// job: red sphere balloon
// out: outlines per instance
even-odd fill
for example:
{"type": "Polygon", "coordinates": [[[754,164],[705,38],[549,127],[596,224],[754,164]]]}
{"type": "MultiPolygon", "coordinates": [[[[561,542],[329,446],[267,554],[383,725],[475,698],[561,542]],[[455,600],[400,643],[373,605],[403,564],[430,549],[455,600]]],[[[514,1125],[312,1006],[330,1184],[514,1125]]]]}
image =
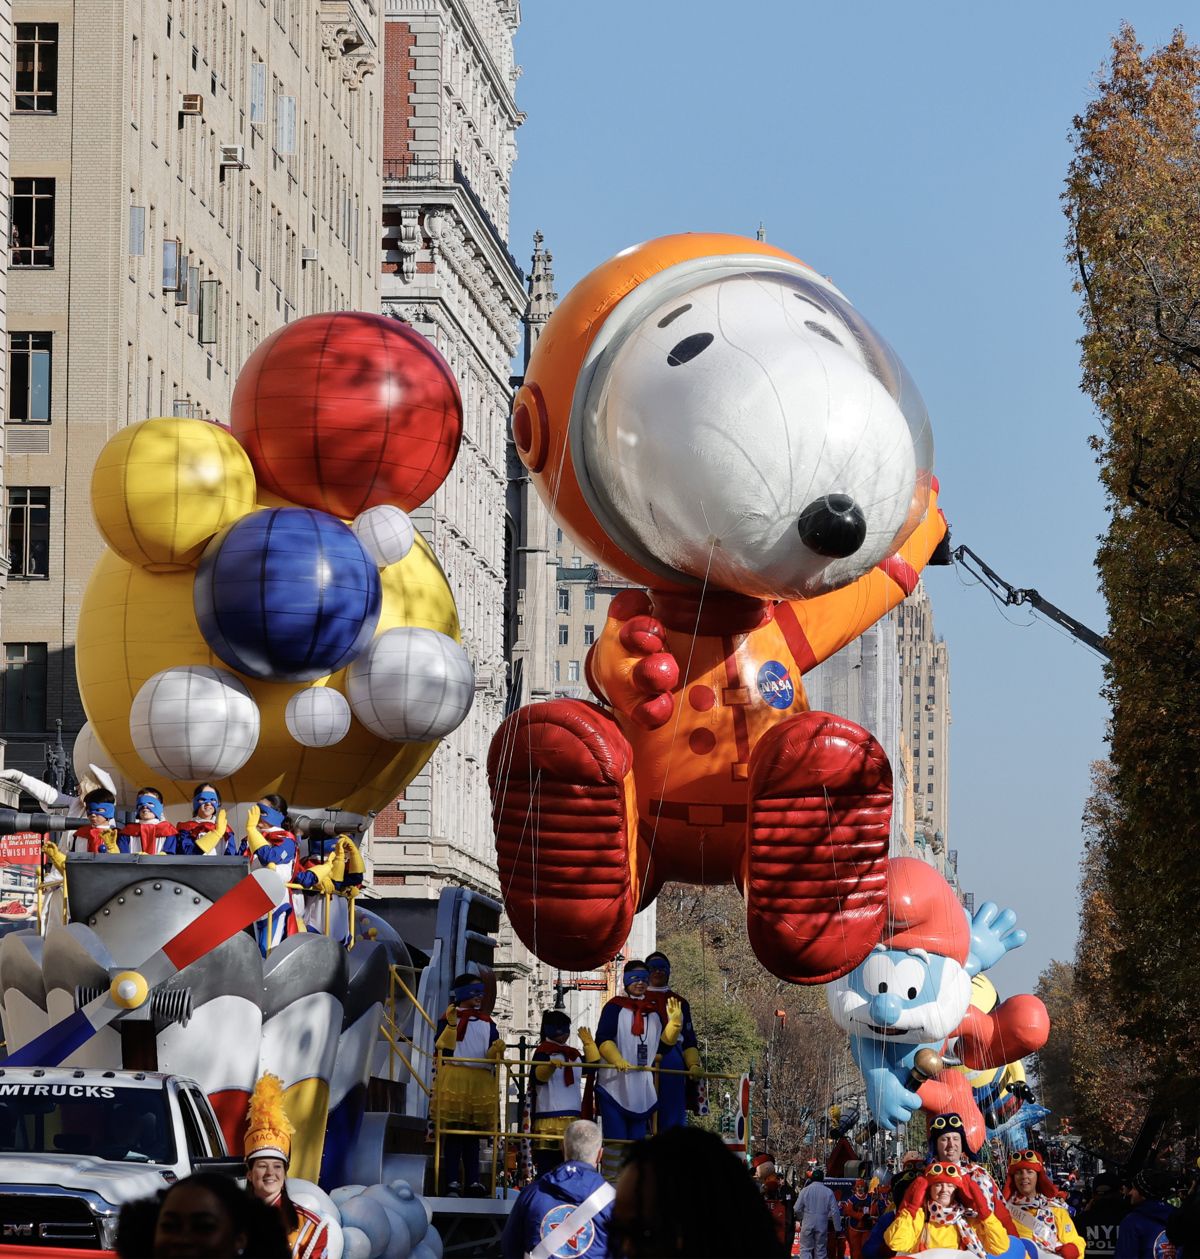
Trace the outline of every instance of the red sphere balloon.
{"type": "Polygon", "coordinates": [[[238,376],[231,404],[231,429],[248,454],[261,485],[291,502],[350,519],[373,505],[392,504],[409,511],[427,500],[443,482],[457,455],[462,433],[462,400],[447,362],[430,342],[402,322],[363,312],[332,312],[305,317],[275,332],[257,347],[238,376]]]}

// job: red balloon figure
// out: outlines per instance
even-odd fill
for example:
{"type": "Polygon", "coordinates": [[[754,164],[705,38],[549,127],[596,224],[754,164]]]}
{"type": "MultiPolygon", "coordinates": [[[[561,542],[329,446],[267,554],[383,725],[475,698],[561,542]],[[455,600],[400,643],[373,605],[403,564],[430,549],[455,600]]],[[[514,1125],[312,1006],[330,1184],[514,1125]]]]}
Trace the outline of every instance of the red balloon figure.
{"type": "Polygon", "coordinates": [[[457,455],[462,433],[462,400],[448,363],[431,343],[400,321],[362,312],[331,312],[305,317],[275,332],[257,347],[238,376],[231,404],[231,430],[249,455],[261,486],[289,501],[348,519],[375,505],[392,504],[409,511],[427,500],[443,482],[457,455]]]}

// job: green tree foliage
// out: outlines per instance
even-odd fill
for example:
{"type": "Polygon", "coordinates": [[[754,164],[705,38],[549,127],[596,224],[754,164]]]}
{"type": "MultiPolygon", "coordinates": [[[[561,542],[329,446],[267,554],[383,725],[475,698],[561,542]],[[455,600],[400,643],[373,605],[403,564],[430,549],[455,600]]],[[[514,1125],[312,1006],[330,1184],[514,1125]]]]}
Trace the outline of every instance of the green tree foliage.
{"type": "Polygon", "coordinates": [[[1115,39],[1094,100],[1075,122],[1075,151],[1063,200],[1070,225],[1068,245],[1083,302],[1083,386],[1099,410],[1104,430],[1094,441],[1111,519],[1097,558],[1110,619],[1107,695],[1111,702],[1112,814],[1091,855],[1095,892],[1112,916],[1113,946],[1099,967],[1077,969],[1081,994],[1097,1006],[1103,995],[1090,985],[1107,982],[1113,1015],[1134,1040],[1162,1095],[1193,1097],[1200,1086],[1200,958],[1194,922],[1200,899],[1200,446],[1200,54],[1178,31],[1166,46],[1147,53],[1126,25],[1115,39]]]}

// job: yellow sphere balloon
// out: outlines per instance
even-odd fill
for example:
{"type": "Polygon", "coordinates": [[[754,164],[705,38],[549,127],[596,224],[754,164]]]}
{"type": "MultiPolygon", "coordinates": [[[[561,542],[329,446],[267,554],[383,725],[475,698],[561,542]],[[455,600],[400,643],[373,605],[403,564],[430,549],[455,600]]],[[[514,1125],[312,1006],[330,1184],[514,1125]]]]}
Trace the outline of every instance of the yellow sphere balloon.
{"type": "Polygon", "coordinates": [[[199,420],[163,417],[145,420],[122,429],[103,447],[92,476],[91,497],[94,516],[107,543],[121,557],[152,572],[166,572],[194,565],[208,541],[224,526],[242,517],[255,506],[255,478],[248,456],[233,436],[218,425],[199,420]]]}

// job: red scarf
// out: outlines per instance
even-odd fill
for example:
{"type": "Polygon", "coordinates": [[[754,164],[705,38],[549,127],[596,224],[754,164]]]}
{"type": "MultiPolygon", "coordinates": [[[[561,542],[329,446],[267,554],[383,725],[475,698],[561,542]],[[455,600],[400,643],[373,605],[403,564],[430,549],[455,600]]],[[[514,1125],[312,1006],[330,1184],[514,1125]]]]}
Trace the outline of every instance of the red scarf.
{"type": "Polygon", "coordinates": [[[564,1068],[564,1082],[568,1087],[573,1085],[575,1081],[574,1068],[571,1064],[580,1059],[581,1055],[579,1051],[570,1046],[551,1040],[544,1040],[538,1047],[538,1052],[544,1053],[549,1057],[559,1056],[564,1059],[567,1064],[564,1068]]]}
{"type": "Polygon", "coordinates": [[[657,1006],[646,998],[636,998],[628,996],[613,997],[610,1003],[632,1011],[632,1018],[631,1031],[634,1036],[641,1037],[645,1034],[645,1015],[647,1011],[655,1012],[657,1006]]]}
{"type": "Polygon", "coordinates": [[[464,1039],[469,1022],[473,1019],[489,1023],[493,1022],[487,1014],[477,1010],[468,1010],[460,1014],[457,1022],[456,1041],[461,1043],[464,1039]]]}

